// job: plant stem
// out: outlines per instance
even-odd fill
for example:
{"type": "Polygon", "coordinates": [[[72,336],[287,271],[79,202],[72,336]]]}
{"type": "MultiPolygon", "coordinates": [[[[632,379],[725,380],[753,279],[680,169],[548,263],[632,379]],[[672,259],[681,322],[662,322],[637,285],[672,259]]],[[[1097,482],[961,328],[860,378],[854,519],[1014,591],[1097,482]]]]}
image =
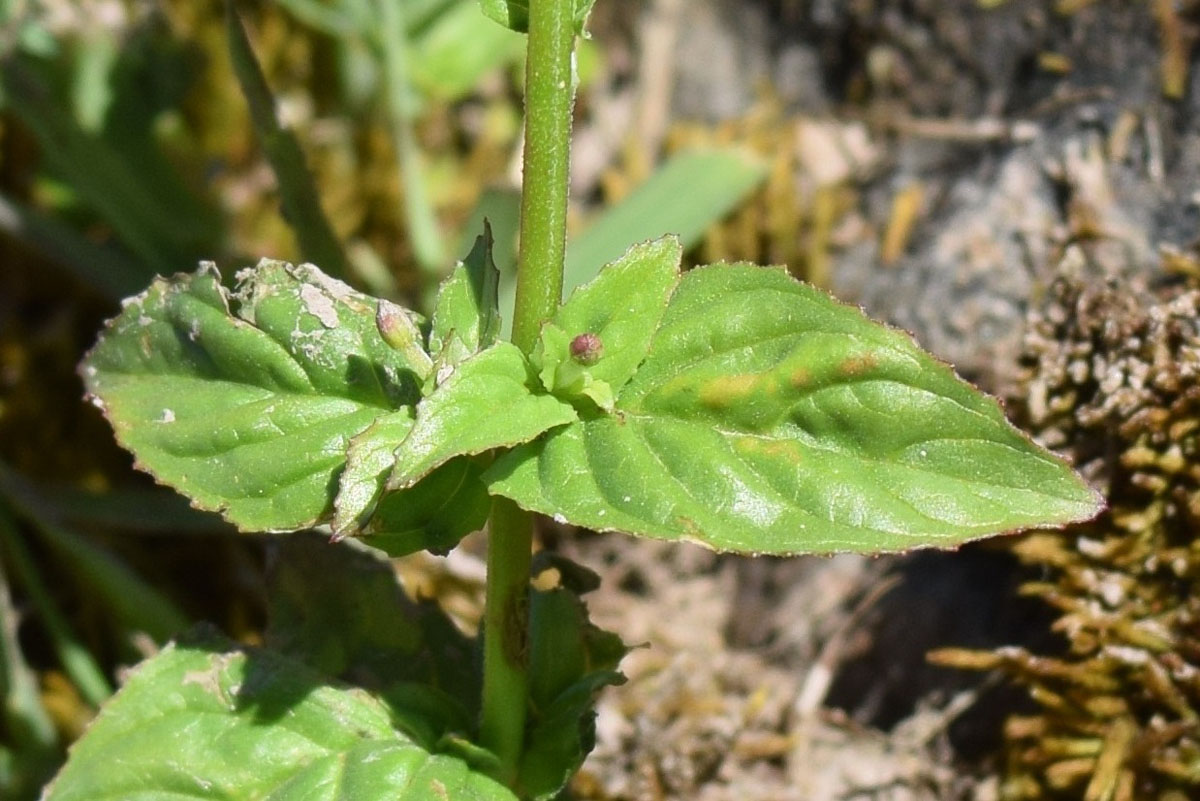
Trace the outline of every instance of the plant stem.
{"type": "Polygon", "coordinates": [[[501,766],[499,779],[510,785],[516,775],[518,762],[523,751],[528,691],[528,603],[531,554],[532,516],[507,499],[495,498],[490,519],[487,564],[487,586],[484,622],[484,687],[480,737],[483,744],[499,757],[501,766]]]}
{"type": "MultiPolygon", "coordinates": [[[[571,0],[530,0],[526,88],[526,121],[520,239],[513,342],[528,353],[535,345],[541,323],[555,313],[561,301],[565,250],[571,116],[574,89],[571,64],[574,36],[571,0]]],[[[523,750],[528,697],[528,605],[533,516],[506,499],[495,498],[490,522],[487,592],[484,626],[484,677],[481,725],[481,743],[499,756],[502,780],[512,785],[523,750]]]]}
{"type": "Polygon", "coordinates": [[[512,341],[528,353],[535,343],[541,323],[555,312],[561,301],[565,250],[570,138],[573,91],[571,60],[573,41],[572,3],[568,0],[530,0],[526,90],[526,115],[519,261],[512,341]]]}

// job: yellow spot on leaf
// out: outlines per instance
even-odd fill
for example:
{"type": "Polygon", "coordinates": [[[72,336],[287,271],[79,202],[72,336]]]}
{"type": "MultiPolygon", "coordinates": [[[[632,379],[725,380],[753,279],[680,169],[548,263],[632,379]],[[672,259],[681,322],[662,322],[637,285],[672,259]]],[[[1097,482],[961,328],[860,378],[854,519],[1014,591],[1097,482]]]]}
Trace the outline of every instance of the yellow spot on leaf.
{"type": "Polygon", "coordinates": [[[704,406],[721,409],[733,406],[744,400],[760,387],[761,376],[753,374],[742,374],[729,376],[719,376],[700,385],[698,392],[698,399],[704,406]]]}
{"type": "Polygon", "coordinates": [[[769,457],[782,458],[794,463],[800,461],[803,456],[803,451],[797,443],[786,440],[777,440],[754,437],[743,437],[734,441],[735,448],[740,452],[746,454],[755,454],[769,457]]]}

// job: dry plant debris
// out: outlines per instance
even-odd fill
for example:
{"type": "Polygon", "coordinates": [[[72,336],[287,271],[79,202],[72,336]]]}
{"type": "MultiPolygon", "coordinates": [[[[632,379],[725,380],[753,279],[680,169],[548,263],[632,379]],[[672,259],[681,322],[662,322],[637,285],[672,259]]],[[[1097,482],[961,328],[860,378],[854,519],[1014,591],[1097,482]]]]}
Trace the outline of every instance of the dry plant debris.
{"type": "Polygon", "coordinates": [[[812,693],[822,671],[839,669],[830,642],[858,638],[861,622],[856,610],[873,601],[871,588],[880,582],[880,563],[859,556],[767,561],[716,555],[693,546],[599,536],[562,543],[568,554],[602,573],[601,588],[587,598],[592,618],[601,625],[621,629],[628,642],[641,643],[621,663],[629,682],[605,692],[598,705],[597,744],[572,786],[572,798],[582,801],[995,801],[994,787],[956,772],[945,730],[962,706],[954,703],[945,709],[919,709],[888,733],[857,723],[822,705],[827,684],[812,693]],[[754,575],[766,572],[780,581],[781,596],[757,583],[754,575]],[[769,639],[770,646],[735,647],[743,639],[769,639]]]}
{"type": "Polygon", "coordinates": [[[1181,282],[1157,288],[1128,283],[1090,281],[1081,249],[1072,249],[1042,308],[1030,316],[1023,357],[1024,376],[1007,393],[1017,417],[1045,443],[1070,455],[1084,474],[1107,492],[1111,507],[1098,521],[1061,532],[1039,532],[1017,540],[1013,550],[1024,563],[1041,570],[1041,579],[1025,583],[1023,592],[1043,599],[1060,613],[1054,627],[1067,643],[1062,653],[1046,655],[1011,646],[988,652],[949,649],[932,654],[938,663],[1000,672],[1026,686],[1039,711],[1011,717],[1006,724],[1005,800],[1082,798],[1087,801],[1180,800],[1200,795],[1200,542],[1195,537],[1200,505],[1200,288],[1181,282]]]}

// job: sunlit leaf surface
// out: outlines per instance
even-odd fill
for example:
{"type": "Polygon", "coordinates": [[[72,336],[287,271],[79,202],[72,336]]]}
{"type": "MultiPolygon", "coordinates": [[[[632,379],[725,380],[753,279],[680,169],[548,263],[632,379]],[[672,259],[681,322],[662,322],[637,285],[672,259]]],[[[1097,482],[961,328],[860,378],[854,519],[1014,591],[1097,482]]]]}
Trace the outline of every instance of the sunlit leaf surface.
{"type": "Polygon", "coordinates": [[[590,528],[701,542],[717,549],[772,553],[899,550],[932,545],[952,545],[985,535],[1034,526],[1059,525],[1093,516],[1101,505],[1097,495],[1064,464],[1007,423],[998,404],[956,377],[950,369],[919,349],[908,335],[881,325],[780,270],[744,265],[715,265],[688,272],[673,295],[641,366],[619,393],[613,413],[593,415],[503,455],[487,474],[491,490],[534,510],[590,528]]]}

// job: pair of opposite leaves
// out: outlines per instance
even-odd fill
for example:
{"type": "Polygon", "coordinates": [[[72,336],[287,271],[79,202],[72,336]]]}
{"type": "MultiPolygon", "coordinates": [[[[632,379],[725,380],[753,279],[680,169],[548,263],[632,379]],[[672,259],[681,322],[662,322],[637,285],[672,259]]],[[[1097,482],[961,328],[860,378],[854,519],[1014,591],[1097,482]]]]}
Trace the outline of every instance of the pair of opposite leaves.
{"type": "Polygon", "coordinates": [[[163,280],[127,303],[84,362],[87,388],[141,466],[206,508],[220,511],[244,530],[289,530],[331,520],[339,533],[360,533],[390,553],[449,548],[486,518],[490,494],[508,497],[528,509],[589,528],[701,542],[716,549],[776,553],[891,550],[957,543],[987,534],[1085,519],[1099,510],[1101,500],[1069,468],[1007,423],[999,406],[916,346],[906,334],[883,326],[776,268],[719,263],[680,274],[681,246],[671,237],[635,246],[572,296],[545,325],[533,354],[496,339],[499,329],[489,243],[484,238],[443,284],[427,331],[405,310],[359,293],[310,266],[268,261],[238,274],[234,292],[224,290],[213,267],[163,280]]]}

